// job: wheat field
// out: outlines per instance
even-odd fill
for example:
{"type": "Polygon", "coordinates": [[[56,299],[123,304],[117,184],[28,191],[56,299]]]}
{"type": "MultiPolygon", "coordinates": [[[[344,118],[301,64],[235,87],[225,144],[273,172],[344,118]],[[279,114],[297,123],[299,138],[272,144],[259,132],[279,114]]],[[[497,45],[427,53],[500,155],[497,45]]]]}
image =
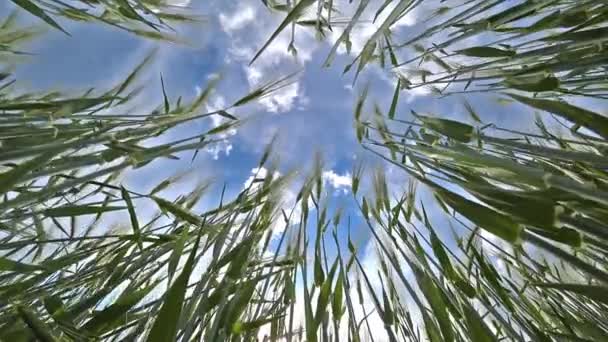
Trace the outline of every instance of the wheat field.
{"type": "MultiPolygon", "coordinates": [[[[162,195],[179,177],[166,178],[149,191],[125,187],[121,176],[188,151],[192,155],[221,141],[224,132],[249,123],[233,113],[291,84],[294,74],[280,75],[220,109],[208,112],[206,104],[220,81],[212,78],[193,100],[170,99],[162,82],[162,95],[149,113],[137,114],[130,110],[142,85],[138,78],[155,58],[152,52],[113,86],[100,90],[20,92],[10,67],[0,71],[0,341],[428,341],[608,341],[608,118],[605,111],[608,93],[608,3],[603,0],[448,0],[354,0],[260,1],[281,23],[250,58],[252,66],[263,60],[279,35],[310,31],[329,46],[322,72],[344,74],[358,82],[367,68],[379,68],[395,84],[390,106],[382,109],[363,86],[349,118],[361,148],[403,173],[408,183],[398,188],[391,186],[383,169],[354,164],[349,195],[356,204],[352,210],[335,210],[322,178],[323,162],[321,156],[300,170],[280,173],[273,143],[265,147],[255,167],[261,171],[235,197],[209,192],[210,182],[183,190],[175,201],[162,195]],[[535,123],[525,131],[483,121],[485,108],[462,102],[468,121],[454,120],[449,113],[420,113],[399,101],[399,97],[424,88],[437,102],[458,96],[495,96],[497,102],[512,104],[535,123]],[[365,21],[377,28],[343,68],[336,59],[339,49],[351,50],[351,32],[365,21]],[[355,228],[367,232],[379,268],[368,268],[350,234],[355,228]],[[185,125],[208,121],[220,116],[224,123],[192,136],[168,134],[185,125]],[[394,26],[413,12],[423,18],[421,31],[394,35],[394,26]],[[295,200],[289,209],[282,206],[286,188],[298,183],[295,200]],[[118,212],[127,215],[121,227],[110,226],[107,219],[118,212]],[[201,213],[195,205],[210,195],[215,206],[201,213]],[[143,206],[155,208],[151,219],[141,216],[143,206]],[[360,217],[364,227],[350,227],[353,217],[360,217]],[[442,217],[443,226],[434,225],[430,215],[442,217]]],[[[49,29],[71,35],[62,23],[71,21],[110,26],[120,32],[170,45],[183,41],[174,27],[204,20],[204,15],[157,0],[12,0],[15,11],[0,14],[0,67],[28,62],[27,43],[44,38],[49,29]],[[23,16],[37,24],[23,25],[23,16]]]]}

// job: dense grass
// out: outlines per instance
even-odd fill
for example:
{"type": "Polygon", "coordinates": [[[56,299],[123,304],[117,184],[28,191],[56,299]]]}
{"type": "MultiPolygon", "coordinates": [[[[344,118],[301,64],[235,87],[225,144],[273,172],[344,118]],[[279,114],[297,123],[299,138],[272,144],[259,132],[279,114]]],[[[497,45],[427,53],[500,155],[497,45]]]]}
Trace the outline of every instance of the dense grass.
{"type": "MultiPolygon", "coordinates": [[[[330,212],[321,176],[320,161],[307,169],[293,209],[281,210],[281,197],[295,175],[276,176],[270,145],[257,166],[268,168],[267,177],[258,177],[235,198],[216,198],[217,207],[202,213],[193,210],[209,186],[205,183],[170,201],[161,196],[174,179],[168,179],[147,193],[122,187],[120,174],[184,151],[195,151],[216,142],[218,134],[240,123],[230,110],[256,100],[289,81],[285,78],[246,95],[231,107],[211,113],[203,112],[214,81],[191,103],[173,103],[164,94],[157,108],[146,115],[130,115],[127,110],[138,90],[137,77],[152,57],[145,60],[112,89],[76,94],[16,94],[10,72],[0,76],[0,231],[0,340],[96,340],[207,341],[267,339],[271,340],[510,341],[600,341],[608,339],[608,267],[608,182],[606,150],[607,118],[585,107],[589,99],[605,104],[608,5],[603,1],[447,1],[430,15],[422,33],[412,37],[395,37],[389,29],[399,18],[426,4],[421,1],[401,0],[371,10],[385,20],[347,70],[357,74],[375,62],[396,78],[393,100],[385,115],[378,107],[368,112],[365,93],[357,100],[354,120],[358,137],[365,148],[409,175],[408,191],[390,188],[382,171],[354,169],[352,191],[376,248],[379,269],[366,268],[353,242],[338,231],[350,229],[348,213],[330,212]],[[472,118],[463,123],[398,107],[400,93],[419,87],[429,87],[438,98],[459,93],[493,93],[536,116],[536,126],[525,133],[483,122],[481,109],[462,104],[472,118]],[[167,132],[193,120],[205,121],[214,115],[222,115],[228,123],[195,136],[159,143],[167,132]],[[128,214],[127,229],[112,229],[104,219],[119,210],[128,214]],[[427,207],[442,207],[448,227],[433,226],[427,207]],[[159,208],[153,218],[143,221],[137,209],[149,205],[159,208]],[[423,187],[434,194],[435,203],[421,202],[415,191],[423,187]],[[371,179],[372,190],[364,193],[360,188],[364,179],[371,179]],[[550,119],[569,129],[558,136],[550,119]]],[[[335,12],[333,0],[303,0],[291,6],[270,1],[264,2],[275,11],[287,13],[277,31],[314,29],[321,35],[341,24],[346,30],[327,58],[331,62],[339,44],[347,44],[351,25],[335,12]]],[[[114,25],[150,25],[145,7],[153,1],[102,1],[93,5],[116,14],[114,25]]],[[[36,30],[20,27],[11,16],[0,25],[0,58],[18,61],[21,42],[35,36],[36,30]]],[[[64,5],[57,1],[13,1],[53,26],[64,5]]],[[[354,26],[370,1],[361,0],[349,5],[359,9],[350,20],[354,26]]],[[[263,46],[254,59],[265,57],[263,46]]]]}

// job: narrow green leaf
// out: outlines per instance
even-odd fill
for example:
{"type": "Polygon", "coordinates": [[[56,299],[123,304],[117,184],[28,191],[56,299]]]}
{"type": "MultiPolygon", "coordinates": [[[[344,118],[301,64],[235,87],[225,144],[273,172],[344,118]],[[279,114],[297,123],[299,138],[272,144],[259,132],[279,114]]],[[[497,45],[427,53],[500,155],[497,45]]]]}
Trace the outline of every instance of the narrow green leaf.
{"type": "Polygon", "coordinates": [[[501,214],[487,207],[469,200],[455,193],[444,190],[436,191],[443,201],[459,213],[475,224],[495,235],[496,235],[509,242],[517,244],[521,242],[521,234],[522,228],[509,217],[501,214]]]}
{"type": "Polygon", "coordinates": [[[232,332],[237,335],[241,335],[248,332],[257,330],[263,326],[276,322],[286,316],[283,315],[279,315],[275,316],[251,321],[243,322],[238,322],[233,325],[232,332]]]}
{"type": "Polygon", "coordinates": [[[291,10],[275,31],[274,31],[270,37],[266,42],[254,56],[249,64],[253,64],[257,58],[261,55],[272,42],[291,22],[293,22],[300,17],[306,8],[307,8],[315,2],[315,0],[300,0],[291,10]]]}
{"type": "Polygon", "coordinates": [[[382,291],[383,299],[383,309],[384,313],[383,316],[384,324],[389,325],[393,325],[395,321],[394,312],[392,308],[391,309],[391,304],[388,296],[385,289],[383,287],[382,291]]]}
{"type": "Polygon", "coordinates": [[[179,238],[174,241],[174,246],[173,251],[169,259],[168,268],[169,280],[173,279],[176,270],[180,259],[182,255],[183,249],[188,238],[188,230],[184,227],[181,234],[179,238]]]}
{"type": "Polygon", "coordinates": [[[498,58],[499,57],[510,57],[515,56],[516,52],[511,50],[506,50],[490,47],[473,47],[469,48],[456,51],[458,53],[466,56],[473,57],[498,58]]]}
{"type": "Polygon", "coordinates": [[[314,263],[314,281],[315,285],[319,287],[323,284],[325,280],[325,276],[322,265],[321,260],[320,252],[317,251],[314,263]]]}
{"type": "Polygon", "coordinates": [[[68,35],[71,35],[55,22],[55,20],[45,13],[46,12],[29,0],[10,0],[14,3],[28,12],[44,21],[48,24],[57,29],[63,32],[68,35]]]}
{"type": "Polygon", "coordinates": [[[123,210],[127,207],[107,206],[103,206],[85,205],[81,206],[73,205],[69,205],[67,206],[62,206],[54,208],[45,209],[43,212],[45,216],[52,217],[67,217],[87,215],[97,214],[114,211],[123,210]]]}
{"type": "Polygon", "coordinates": [[[392,100],[390,108],[388,114],[389,119],[394,119],[398,101],[399,97],[399,94],[401,86],[401,79],[399,78],[395,88],[395,91],[392,100]]]}
{"type": "Polygon", "coordinates": [[[0,256],[0,271],[5,271],[21,273],[25,274],[40,270],[44,270],[44,268],[40,266],[27,264],[19,262],[0,256]]]}
{"type": "Polygon", "coordinates": [[[319,326],[325,317],[327,311],[327,307],[330,303],[331,288],[338,263],[338,260],[336,259],[327,277],[323,282],[321,286],[319,296],[317,302],[316,312],[315,317],[315,326],[319,326]]]}
{"type": "Polygon", "coordinates": [[[52,342],[59,340],[52,335],[52,329],[45,323],[41,320],[35,314],[25,307],[20,305],[17,308],[18,313],[31,330],[36,338],[41,341],[46,342],[52,342]]]}
{"type": "Polygon", "coordinates": [[[470,305],[464,303],[463,308],[465,320],[468,328],[468,334],[472,342],[497,342],[498,340],[485,323],[483,319],[479,315],[470,305]]]}
{"type": "Polygon", "coordinates": [[[38,168],[42,167],[49,163],[56,155],[56,151],[49,151],[48,153],[44,153],[38,156],[24,162],[20,164],[16,167],[10,170],[0,174],[0,195],[5,193],[9,191],[30,173],[38,168]]]}
{"type": "Polygon", "coordinates": [[[563,243],[575,248],[580,248],[583,243],[583,238],[580,232],[574,229],[563,228],[552,230],[532,229],[533,232],[551,240],[558,242],[563,243]]]}
{"type": "Polygon", "coordinates": [[[522,103],[537,109],[556,114],[574,123],[584,127],[596,133],[604,138],[608,138],[608,118],[594,112],[559,101],[543,99],[538,99],[530,98],[514,94],[506,94],[514,99],[522,103]]]}
{"type": "Polygon", "coordinates": [[[20,102],[9,102],[0,104],[0,110],[14,111],[43,110],[54,110],[63,111],[69,114],[77,113],[85,110],[111,101],[119,98],[107,96],[109,97],[87,98],[77,98],[53,101],[42,101],[20,102]]]}
{"type": "Polygon", "coordinates": [[[100,311],[94,313],[91,319],[84,324],[81,329],[95,335],[102,333],[111,329],[113,325],[122,319],[125,319],[128,312],[144,298],[153,288],[153,286],[149,286],[145,288],[134,292],[124,293],[112,304],[100,311]]]}
{"type": "Polygon", "coordinates": [[[231,114],[223,110],[220,110],[216,113],[219,115],[228,119],[233,120],[238,120],[238,118],[231,114]]]}
{"type": "Polygon", "coordinates": [[[420,287],[432,309],[435,317],[438,321],[443,340],[447,342],[454,341],[454,334],[453,330],[447,309],[447,305],[443,300],[440,291],[429,276],[420,269],[415,268],[414,273],[420,287]]]}
{"type": "Polygon", "coordinates": [[[225,122],[227,123],[220,124],[220,125],[209,130],[206,134],[211,135],[220,133],[225,131],[234,127],[234,123],[232,122],[225,122]]]}
{"type": "Polygon", "coordinates": [[[156,317],[147,339],[148,342],[171,342],[175,341],[178,330],[178,326],[188,283],[191,273],[193,269],[197,251],[200,240],[200,233],[193,246],[189,257],[181,273],[168,291],[162,306],[156,317]]]}
{"type": "MultiPolygon", "coordinates": [[[[129,192],[125,188],[121,186],[121,194],[123,199],[127,205],[127,206],[134,235],[139,237],[141,234],[139,222],[129,192]]],[[[143,250],[143,245],[141,239],[138,238],[137,242],[140,250],[143,250]]]]}
{"type": "Polygon", "coordinates": [[[334,320],[339,321],[343,313],[344,288],[344,270],[341,269],[339,273],[338,272],[338,277],[334,288],[332,302],[332,311],[334,320]]]}
{"type": "Polygon", "coordinates": [[[243,312],[249,304],[255,291],[257,285],[257,281],[248,281],[247,283],[241,286],[235,295],[225,307],[224,311],[220,319],[221,324],[224,325],[225,329],[229,331],[239,330],[239,326],[240,318],[243,312]]]}
{"type": "Polygon", "coordinates": [[[236,107],[241,106],[250,102],[264,95],[264,90],[261,88],[257,88],[245,96],[236,101],[233,105],[233,107],[236,107]]]}
{"type": "Polygon", "coordinates": [[[548,288],[570,292],[576,293],[598,302],[605,304],[608,304],[608,287],[604,286],[594,285],[579,284],[557,283],[535,283],[532,285],[543,288],[548,288]]]}
{"type": "Polygon", "coordinates": [[[437,236],[434,231],[431,231],[430,236],[431,246],[435,255],[439,261],[445,275],[450,278],[455,279],[455,272],[450,261],[449,257],[442,244],[440,239],[437,236]]]}
{"type": "Polygon", "coordinates": [[[473,120],[478,123],[481,123],[481,119],[472,106],[469,102],[465,100],[464,103],[465,108],[473,120]]]}
{"type": "Polygon", "coordinates": [[[199,216],[184,208],[174,203],[158,197],[152,196],[153,200],[157,203],[161,210],[168,212],[172,214],[177,218],[191,224],[199,226],[203,224],[203,219],[199,216]]]}
{"type": "Polygon", "coordinates": [[[505,85],[510,88],[530,92],[539,92],[550,91],[558,89],[560,85],[560,81],[552,75],[540,78],[507,78],[504,82],[505,85]]]}
{"type": "Polygon", "coordinates": [[[169,102],[165,88],[165,86],[162,74],[160,76],[161,82],[161,86],[163,95],[164,109],[165,114],[168,114],[170,111],[170,106],[169,102]]]}
{"type": "Polygon", "coordinates": [[[435,131],[453,139],[466,143],[471,141],[475,129],[471,126],[457,121],[446,119],[436,118],[425,116],[417,115],[416,113],[416,117],[422,121],[424,125],[434,130],[435,131]]]}

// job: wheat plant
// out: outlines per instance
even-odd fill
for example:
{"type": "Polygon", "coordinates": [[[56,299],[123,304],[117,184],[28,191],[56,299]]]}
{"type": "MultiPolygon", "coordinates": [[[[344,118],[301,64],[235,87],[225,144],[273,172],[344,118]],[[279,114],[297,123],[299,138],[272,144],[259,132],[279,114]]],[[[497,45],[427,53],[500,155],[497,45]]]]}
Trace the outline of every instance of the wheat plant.
{"type": "MultiPolygon", "coordinates": [[[[251,61],[263,58],[265,50],[283,30],[315,29],[320,37],[339,27],[343,32],[331,48],[326,63],[330,65],[340,45],[349,46],[349,33],[363,21],[381,19],[374,34],[345,69],[359,75],[374,62],[395,78],[396,88],[385,114],[379,106],[369,110],[364,91],[355,103],[355,132],[364,148],[410,176],[406,192],[388,183],[385,174],[358,164],[354,169],[351,189],[355,210],[333,210],[323,183],[320,158],[305,171],[279,173],[270,144],[262,155],[256,169],[266,168],[233,198],[220,193],[212,207],[199,212],[197,202],[211,194],[208,182],[187,190],[174,200],[162,196],[177,178],[166,179],[146,193],[123,186],[121,175],[160,159],[174,159],[218,143],[223,132],[244,123],[232,112],[289,83],[285,77],[246,94],[228,107],[208,113],[206,104],[218,81],[212,79],[193,101],[171,100],[163,85],[158,105],[148,113],[132,108],[140,88],[137,79],[153,58],[152,53],[112,88],[69,93],[18,93],[11,70],[0,72],[0,335],[2,341],[123,341],[301,341],[602,341],[608,339],[608,272],[606,116],[588,108],[585,101],[604,101],[606,82],[606,28],[608,5],[603,1],[530,0],[524,1],[485,0],[352,2],[300,0],[262,2],[285,19],[251,61]],[[483,122],[481,110],[465,102],[462,109],[471,119],[463,122],[402,107],[399,94],[424,86],[438,97],[486,93],[497,95],[526,112],[542,111],[528,132],[483,122]],[[428,3],[441,5],[428,13],[422,32],[408,38],[391,34],[391,26],[414,10],[428,10],[428,3]],[[365,267],[360,249],[351,239],[352,220],[359,214],[374,247],[379,269],[365,267]],[[213,116],[222,116],[225,123],[196,135],[177,138],[170,134],[189,122],[207,122],[213,116]],[[288,185],[300,184],[294,204],[286,209],[282,204],[288,185]],[[121,212],[128,218],[120,227],[110,227],[107,218],[121,212]],[[352,17],[341,17],[337,5],[354,7],[352,17]],[[142,207],[157,208],[151,218],[143,220],[142,207]],[[444,216],[445,226],[436,226],[430,212],[444,216]],[[548,118],[569,129],[558,135],[548,118]],[[418,195],[422,190],[433,194],[431,202],[418,195]],[[377,18],[364,18],[367,9],[377,18]]],[[[126,29],[152,39],[172,30],[162,23],[171,19],[171,7],[156,1],[98,1],[13,0],[19,7],[61,30],[54,18],[99,21],[126,29]]],[[[19,26],[13,14],[0,22],[0,61],[21,61],[23,42],[37,37],[39,30],[19,26]]]]}

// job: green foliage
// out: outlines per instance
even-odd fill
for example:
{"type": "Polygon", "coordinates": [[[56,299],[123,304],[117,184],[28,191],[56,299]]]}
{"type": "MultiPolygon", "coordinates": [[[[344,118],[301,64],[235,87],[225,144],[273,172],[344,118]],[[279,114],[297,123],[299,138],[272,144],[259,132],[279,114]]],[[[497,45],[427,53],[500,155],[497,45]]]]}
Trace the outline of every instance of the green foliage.
{"type": "Polygon", "coordinates": [[[98,22],[116,27],[142,37],[167,41],[179,41],[172,34],[171,24],[200,21],[200,17],[188,15],[184,9],[171,5],[169,1],[157,0],[106,0],[102,1],[80,0],[69,2],[57,0],[46,1],[42,0],[10,0],[17,6],[43,21],[54,28],[70,35],[55,19],[61,17],[70,20],[89,22],[98,22]]]}
{"type": "MultiPolygon", "coordinates": [[[[388,183],[381,170],[368,177],[360,164],[353,172],[352,192],[375,253],[377,269],[368,268],[351,237],[351,218],[328,212],[319,161],[310,170],[290,211],[280,205],[292,175],[274,176],[269,145],[258,166],[270,169],[266,177],[257,177],[233,199],[220,198],[217,207],[200,212],[196,206],[207,187],[205,183],[171,200],[161,193],[178,178],[165,179],[147,194],[123,187],[120,175],[162,158],[171,158],[215,144],[218,135],[242,122],[230,112],[289,84],[290,76],[269,83],[237,99],[232,106],[208,113],[201,111],[218,81],[214,80],[191,103],[171,103],[161,77],[162,93],[157,107],[148,114],[119,114],[137,100],[136,81],[152,54],[112,88],[75,95],[56,93],[15,95],[11,72],[0,74],[0,340],[58,340],[247,341],[259,338],[315,341],[385,339],[392,341],[602,341],[608,336],[607,312],[608,254],[608,185],[605,115],[588,108],[578,99],[606,100],[606,2],[598,0],[574,1],[551,0],[518,2],[474,0],[451,1],[431,14],[422,33],[401,41],[390,30],[397,21],[424,6],[423,1],[385,1],[375,10],[376,30],[346,71],[357,62],[357,76],[371,63],[389,60],[397,83],[385,118],[376,106],[373,124],[367,121],[367,86],[355,102],[355,133],[364,148],[406,173],[411,178],[407,191],[388,183]],[[484,113],[466,102],[462,112],[473,118],[473,124],[438,115],[420,115],[399,105],[400,92],[427,86],[442,96],[475,92],[495,93],[517,103],[515,110],[551,114],[570,130],[560,135],[538,118],[535,131],[519,131],[483,122],[484,113]],[[227,123],[190,137],[173,138],[168,132],[191,122],[204,122],[214,115],[222,116],[227,123]],[[435,196],[436,204],[418,200],[416,183],[435,196]],[[145,221],[140,211],[146,203],[160,210],[145,221]],[[110,227],[108,217],[123,217],[124,231],[110,227]],[[462,44],[485,35],[487,43],[462,44]],[[373,190],[365,190],[369,178],[373,190]]],[[[96,1],[12,0],[16,5],[54,27],[62,30],[59,18],[103,22],[152,39],[169,39],[166,22],[191,20],[159,1],[108,0],[96,1]]],[[[288,2],[267,1],[263,4],[286,17],[251,61],[264,57],[264,50],[286,29],[314,29],[320,37],[343,22],[332,0],[288,2]]],[[[0,22],[0,58],[11,61],[20,54],[19,45],[39,34],[36,29],[18,27],[14,14],[0,22]]],[[[329,65],[341,44],[351,51],[350,35],[371,2],[360,0],[326,59],[329,65]]]]}
{"type": "MultiPolygon", "coordinates": [[[[402,67],[417,63],[424,76],[414,79],[415,71],[397,72],[399,80],[407,79],[407,88],[430,87],[443,96],[481,92],[503,94],[520,103],[516,110],[527,112],[537,110],[556,116],[569,131],[559,135],[538,118],[536,130],[524,132],[482,122],[483,111],[478,112],[466,101],[464,110],[476,121],[474,126],[457,120],[413,114],[414,120],[389,114],[389,124],[364,124],[366,130],[374,133],[363,140],[364,147],[401,169],[431,190],[450,221],[457,226],[456,241],[443,241],[424,220],[430,239],[418,225],[396,219],[376,218],[373,227],[380,227],[397,249],[411,245],[406,237],[428,240],[429,249],[420,251],[414,246],[403,256],[406,260],[415,254],[437,264],[439,273],[424,265],[412,267],[438,281],[447,301],[442,306],[449,307],[450,323],[468,341],[518,340],[593,340],[607,337],[608,326],[592,312],[607,312],[603,296],[607,272],[606,225],[606,179],[604,116],[581,105],[580,97],[605,100],[605,81],[597,78],[605,70],[606,62],[598,46],[605,44],[594,32],[605,29],[607,7],[603,1],[586,1],[574,4],[563,1],[528,1],[519,3],[470,1],[472,6],[452,6],[445,16],[437,15],[424,32],[397,46],[414,50],[402,67]],[[464,42],[483,36],[488,45],[462,48],[464,42]]],[[[438,321],[424,317],[428,337],[432,340],[438,338],[441,316],[436,313],[437,300],[429,285],[420,286],[438,321]]],[[[386,244],[386,238],[380,238],[377,243],[386,244]]]]}

